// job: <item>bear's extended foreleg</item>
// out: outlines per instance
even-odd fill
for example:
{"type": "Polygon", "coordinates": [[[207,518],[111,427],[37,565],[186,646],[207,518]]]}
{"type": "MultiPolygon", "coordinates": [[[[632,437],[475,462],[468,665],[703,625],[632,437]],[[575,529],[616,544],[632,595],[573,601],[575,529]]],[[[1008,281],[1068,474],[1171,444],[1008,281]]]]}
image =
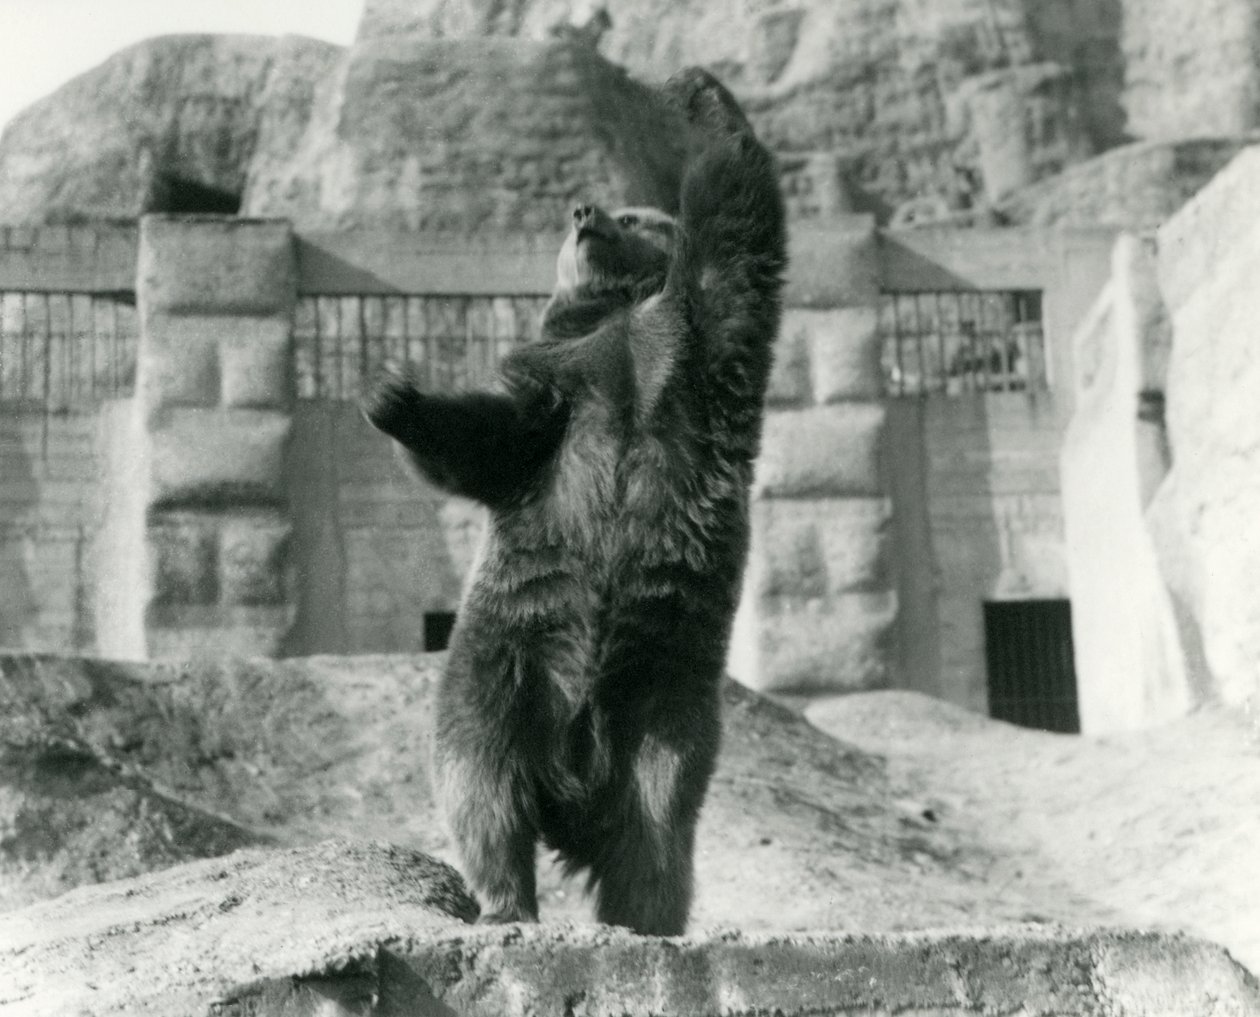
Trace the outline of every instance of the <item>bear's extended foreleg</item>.
{"type": "Polygon", "coordinates": [[[531,821],[519,781],[499,763],[492,762],[468,746],[447,744],[438,751],[437,780],[441,802],[465,875],[482,904],[481,922],[538,921],[535,867],[536,827],[531,821]]]}
{"type": "Polygon", "coordinates": [[[737,103],[723,85],[706,72],[694,68],[680,73],[666,84],[665,94],[686,116],[694,132],[694,153],[684,173],[680,203],[678,240],[669,271],[668,287],[680,302],[702,354],[695,362],[704,371],[711,371],[716,364],[731,364],[730,376],[746,378],[751,390],[734,393],[735,398],[758,402],[769,370],[770,348],[778,329],[783,272],[787,262],[785,211],[773,157],[757,140],[737,103]]]}
{"type": "Polygon", "coordinates": [[[381,382],[363,408],[369,422],[404,446],[420,472],[444,490],[494,506],[504,503],[522,490],[561,440],[567,420],[567,408],[551,386],[521,378],[505,392],[431,393],[421,391],[405,374],[390,374],[381,382]]]}

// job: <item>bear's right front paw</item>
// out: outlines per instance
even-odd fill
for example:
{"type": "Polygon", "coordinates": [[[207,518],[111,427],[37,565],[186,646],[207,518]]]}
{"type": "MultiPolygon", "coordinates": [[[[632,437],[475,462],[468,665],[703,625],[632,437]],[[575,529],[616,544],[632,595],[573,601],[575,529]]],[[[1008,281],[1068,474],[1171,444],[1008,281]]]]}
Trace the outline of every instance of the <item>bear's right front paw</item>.
{"type": "Polygon", "coordinates": [[[716,77],[699,67],[689,67],[673,75],[663,86],[664,98],[683,112],[689,123],[704,131],[722,135],[751,134],[751,128],[743,111],[731,93],[716,77]]]}

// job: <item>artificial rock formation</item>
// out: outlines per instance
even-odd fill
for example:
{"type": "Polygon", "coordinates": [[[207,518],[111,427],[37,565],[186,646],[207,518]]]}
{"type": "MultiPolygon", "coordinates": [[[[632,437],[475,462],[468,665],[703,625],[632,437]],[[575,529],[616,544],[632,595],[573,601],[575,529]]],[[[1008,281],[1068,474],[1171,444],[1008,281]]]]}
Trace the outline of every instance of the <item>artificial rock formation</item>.
{"type": "Polygon", "coordinates": [[[244,36],[165,36],[128,47],[19,114],[0,136],[0,219],[7,224],[75,221],[100,218],[131,218],[149,211],[236,213],[257,141],[263,101],[275,94],[274,80],[285,82],[287,92],[297,93],[324,71],[328,56],[341,52],[340,47],[297,37],[278,39],[244,36]]]}
{"type": "Polygon", "coordinates": [[[598,55],[589,40],[576,36],[542,41],[475,38],[432,41],[404,34],[361,41],[349,50],[297,37],[179,36],[159,38],[128,48],[20,114],[0,138],[0,222],[67,222],[159,212],[226,213],[291,218],[300,229],[365,227],[467,233],[559,233],[574,202],[595,198],[608,205],[644,203],[668,207],[676,201],[682,132],[668,128],[670,114],[653,93],[598,55]]]}
{"type": "Polygon", "coordinates": [[[298,38],[170,37],[132,46],[34,106],[10,125],[0,146],[0,220],[42,221],[157,211],[232,211],[293,217],[300,227],[398,226],[466,232],[550,229],[573,200],[593,193],[606,203],[640,200],[669,204],[676,180],[659,108],[616,65],[652,83],[693,62],[708,66],[732,83],[763,137],[781,154],[790,208],[801,217],[853,209],[884,213],[909,199],[928,199],[950,209],[977,207],[1119,140],[1116,0],[1076,10],[1071,0],[1035,5],[960,0],[925,11],[906,2],[784,3],[754,10],[733,2],[646,3],[606,12],[589,2],[491,4],[470,0],[368,0],[356,44],[347,49],[298,38]]]}
{"type": "MultiPolygon", "coordinates": [[[[1214,0],[1210,11],[1190,10],[1176,0],[954,0],[926,6],[913,0],[787,0],[751,6],[731,0],[654,0],[606,9],[592,0],[366,0],[358,38],[349,49],[299,38],[173,37],[132,46],[17,117],[0,142],[0,220],[25,222],[184,209],[292,216],[301,227],[397,226],[465,232],[549,229],[584,190],[610,202],[670,193],[672,156],[644,161],[645,150],[660,155],[659,110],[617,67],[650,84],[689,64],[705,64],[731,84],[762,136],[780,156],[789,211],[798,218],[864,210],[900,222],[988,222],[991,207],[1018,198],[1022,190],[1126,141],[1240,136],[1260,125],[1260,78],[1251,57],[1260,28],[1255,0],[1214,0]]],[[[1080,193],[1081,180],[1073,177],[1050,200],[1080,193]]]]}
{"type": "Polygon", "coordinates": [[[760,133],[783,159],[790,211],[812,216],[835,206],[826,196],[837,173],[845,180],[842,207],[885,214],[905,200],[931,196],[956,209],[985,203],[1009,189],[1115,143],[1122,137],[1118,0],[1098,3],[957,0],[928,7],[899,0],[846,0],[842,3],[788,2],[751,6],[731,0],[654,1],[609,7],[610,25],[592,0],[527,1],[506,5],[467,0],[432,0],[419,4],[388,0],[367,0],[359,40],[406,32],[436,39],[482,34],[537,39],[573,33],[598,41],[602,53],[646,80],[659,80],[688,63],[709,66],[731,84],[760,133]]]}
{"type": "Polygon", "coordinates": [[[1197,137],[1175,141],[1146,141],[1123,145],[1071,166],[1060,173],[1013,190],[998,203],[998,213],[1009,224],[1082,227],[1113,226],[1131,230],[1154,229],[1178,211],[1244,148],[1256,141],[1255,135],[1238,135],[1231,137],[1197,137]]]}
{"type": "Polygon", "coordinates": [[[571,207],[582,200],[598,200],[602,205],[649,204],[670,208],[677,201],[682,131],[670,126],[672,115],[650,89],[638,84],[580,40],[530,41],[510,38],[426,39],[404,35],[360,41],[315,93],[305,125],[291,113],[294,103],[276,103],[265,111],[242,208],[246,214],[290,217],[299,229],[369,227],[464,233],[558,233],[571,207]]]}
{"type": "Polygon", "coordinates": [[[574,1015],[632,1017],[666,1013],[702,1017],[749,1013],[968,1014],[1019,1012],[1031,1016],[1109,1013],[1143,1017],[1172,1013],[1260,1015],[1260,997],[1253,979],[1219,947],[1174,935],[1117,931],[1077,932],[1030,926],[894,935],[788,934],[749,936],[728,932],[677,939],[637,937],[613,928],[537,926],[467,927],[476,910],[455,871],[422,854],[382,845],[327,844],[288,852],[244,852],[76,893],[0,917],[0,1007],[19,1013],[165,1014],[242,1013],[296,1017],[336,1014],[574,1015]]]}

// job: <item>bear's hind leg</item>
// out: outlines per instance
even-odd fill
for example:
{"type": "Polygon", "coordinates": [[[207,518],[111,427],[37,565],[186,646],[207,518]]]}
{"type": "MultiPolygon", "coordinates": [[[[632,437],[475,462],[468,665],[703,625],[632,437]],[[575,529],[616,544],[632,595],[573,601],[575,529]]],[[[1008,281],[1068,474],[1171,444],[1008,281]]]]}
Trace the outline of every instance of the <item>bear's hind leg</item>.
{"type": "Polygon", "coordinates": [[[685,931],[692,898],[692,857],[695,820],[679,828],[657,829],[633,821],[620,831],[620,842],[607,858],[593,868],[592,875],[597,881],[596,916],[600,923],[625,927],[640,935],[677,936],[685,931]]]}
{"type": "Polygon", "coordinates": [[[614,815],[609,841],[592,866],[591,876],[596,885],[596,915],[602,923],[624,926],[644,935],[681,935],[685,929],[692,900],[694,833],[712,762],[712,745],[691,746],[689,751],[650,734],[642,739],[631,768],[631,779],[614,815]]]}
{"type": "Polygon", "coordinates": [[[530,820],[519,788],[503,775],[497,775],[487,767],[463,761],[452,763],[449,759],[442,768],[443,797],[448,823],[456,841],[464,873],[483,905],[480,921],[484,923],[534,922],[538,920],[535,868],[536,827],[530,820]]]}

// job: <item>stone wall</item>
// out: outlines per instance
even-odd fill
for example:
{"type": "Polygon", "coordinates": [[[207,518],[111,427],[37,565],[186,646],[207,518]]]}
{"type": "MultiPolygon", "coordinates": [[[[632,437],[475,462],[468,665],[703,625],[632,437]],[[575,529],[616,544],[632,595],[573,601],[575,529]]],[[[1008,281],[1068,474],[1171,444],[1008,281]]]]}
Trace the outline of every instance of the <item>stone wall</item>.
{"type": "Polygon", "coordinates": [[[0,398],[6,399],[0,414],[0,640],[0,645],[42,650],[91,651],[96,648],[100,620],[94,605],[100,572],[96,555],[109,506],[103,480],[118,457],[115,441],[125,402],[112,398],[131,394],[134,378],[133,322],[119,320],[114,295],[134,288],[137,238],[135,226],[100,225],[91,227],[0,227],[0,288],[8,292],[0,302],[0,398]],[[73,361],[67,358],[76,330],[104,329],[101,344],[81,347],[73,361]],[[41,290],[62,290],[76,294],[49,309],[41,290]],[[20,393],[34,397],[11,402],[20,393]]]}
{"type": "Polygon", "coordinates": [[[0,226],[0,282],[7,291],[59,290],[98,293],[110,293],[134,290],[138,229],[132,224],[102,224],[86,226],[0,226]]]}
{"type": "Polygon", "coordinates": [[[303,401],[296,407],[287,461],[287,490],[293,518],[292,564],[296,575],[297,615],[285,649],[293,654],[425,651],[424,616],[430,612],[454,612],[480,536],[482,511],[468,501],[448,497],[421,480],[394,446],[366,423],[353,403],[303,401]]]}
{"type": "Polygon", "coordinates": [[[0,647],[83,651],[93,646],[94,624],[88,605],[91,584],[88,553],[97,531],[100,508],[100,453],[95,441],[99,420],[96,413],[53,416],[38,412],[0,413],[0,575],[0,647]]]}
{"type": "Polygon", "coordinates": [[[282,474],[294,399],[291,335],[297,278],[291,227],[285,222],[227,218],[148,216],[142,220],[137,288],[142,330],[137,383],[137,409],[144,424],[144,447],[135,451],[146,462],[143,514],[149,579],[135,594],[144,616],[148,655],[161,657],[206,653],[276,654],[293,622],[294,597],[287,558],[291,522],[282,474]]]}
{"type": "Polygon", "coordinates": [[[902,603],[897,646],[900,684],[985,713],[988,707],[985,667],[984,601],[1069,597],[1057,461],[1065,419],[1061,401],[1053,391],[1032,396],[1020,393],[890,400],[886,470],[898,513],[893,539],[898,549],[896,583],[902,603]]]}
{"type": "MultiPolygon", "coordinates": [[[[883,233],[880,253],[882,286],[890,293],[974,288],[1040,290],[1049,390],[888,399],[884,441],[884,486],[895,505],[888,541],[899,610],[889,656],[896,683],[987,713],[984,601],[1069,597],[1058,459],[1064,431],[1073,407],[1074,358],[1070,338],[1106,280],[1113,234],[1108,230],[1048,231],[1011,229],[989,233],[931,230],[883,233]]],[[[1105,675],[1078,674],[1078,682],[1106,681],[1105,675]]]]}
{"type": "Polygon", "coordinates": [[[831,285],[836,289],[818,307],[801,292],[785,314],[768,395],[764,435],[754,489],[752,547],[731,661],[732,674],[756,688],[793,692],[874,688],[888,683],[888,634],[896,612],[896,596],[890,585],[885,538],[891,507],[882,487],[879,460],[884,414],[877,307],[879,296],[877,241],[873,220],[859,218],[835,239],[845,253],[833,263],[831,285]]]}
{"type": "MultiPolygon", "coordinates": [[[[334,303],[409,294],[464,294],[469,301],[513,293],[528,303],[551,286],[553,249],[537,237],[417,244],[405,234],[358,231],[293,235],[282,221],[166,217],[145,219],[139,277],[88,260],[77,282],[63,270],[60,282],[77,286],[92,278],[139,288],[141,338],[138,394],[81,420],[37,415],[23,425],[26,470],[44,469],[28,448],[44,426],[87,430],[93,463],[73,495],[82,517],[101,521],[81,534],[83,568],[39,600],[59,626],[35,643],[29,612],[5,606],[3,623],[21,645],[130,657],[227,651],[289,654],[421,650],[426,613],[454,612],[479,532],[479,512],[424,485],[346,401],[294,397],[295,310],[315,294],[334,303]],[[65,604],[78,603],[75,641],[67,643],[65,604]]],[[[1063,343],[1104,280],[1098,233],[914,231],[895,235],[877,232],[870,217],[850,216],[793,226],[784,325],[774,371],[753,511],[754,543],[731,665],[750,684],[783,691],[901,686],[922,689],[983,710],[982,601],[991,597],[1062,594],[1065,587],[1055,462],[1071,390],[974,398],[884,401],[877,308],[881,293],[963,288],[1043,289],[1051,386],[1072,375],[1071,351],[1063,343]]],[[[60,488],[21,483],[5,493],[30,520],[56,517],[60,488]]],[[[7,555],[61,554],[15,537],[7,555]]]]}

